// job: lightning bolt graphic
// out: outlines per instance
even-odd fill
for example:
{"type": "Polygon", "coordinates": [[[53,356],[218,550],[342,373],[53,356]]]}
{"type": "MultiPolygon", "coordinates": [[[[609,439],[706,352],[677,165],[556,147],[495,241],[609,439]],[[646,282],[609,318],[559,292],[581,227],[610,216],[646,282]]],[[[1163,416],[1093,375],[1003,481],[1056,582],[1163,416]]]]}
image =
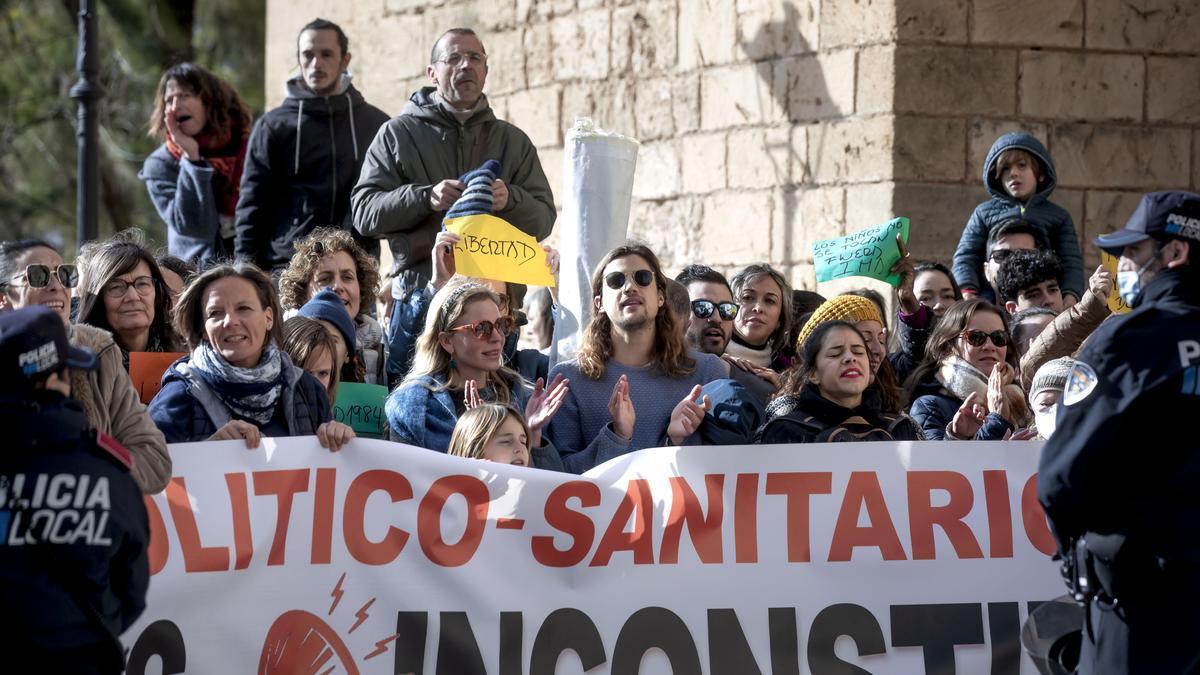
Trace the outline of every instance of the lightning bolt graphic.
{"type": "Polygon", "coordinates": [[[362,606],[355,614],[357,620],[348,631],[348,635],[352,633],[368,618],[367,609],[375,602],[376,598],[372,598],[362,606]]]}
{"type": "Polygon", "coordinates": [[[332,615],[344,594],[342,587],[346,575],[345,571],[339,579],[330,595],[334,598],[333,602],[329,610],[328,615],[332,615]]]}
{"type": "Polygon", "coordinates": [[[376,649],[364,657],[364,660],[368,660],[374,657],[382,654],[386,652],[388,647],[388,644],[395,640],[398,634],[394,634],[376,642],[376,649]]]}

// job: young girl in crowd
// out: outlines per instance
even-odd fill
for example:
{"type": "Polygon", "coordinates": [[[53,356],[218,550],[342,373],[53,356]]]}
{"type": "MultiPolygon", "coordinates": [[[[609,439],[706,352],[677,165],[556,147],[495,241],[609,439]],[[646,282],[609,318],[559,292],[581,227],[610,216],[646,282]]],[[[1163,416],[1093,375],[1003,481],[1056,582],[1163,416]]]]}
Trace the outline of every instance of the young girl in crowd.
{"type": "Polygon", "coordinates": [[[795,405],[788,413],[772,418],[758,432],[756,441],[760,443],[795,443],[902,440],[922,440],[921,433],[908,416],[881,411],[879,395],[868,388],[872,376],[869,349],[858,327],[846,321],[833,320],[820,323],[808,336],[799,351],[800,361],[785,377],[781,394],[796,397],[795,405]]]}
{"type": "MultiPolygon", "coordinates": [[[[451,434],[458,419],[474,402],[476,395],[481,402],[494,402],[524,409],[534,441],[540,446],[540,431],[559,408],[567,390],[567,381],[559,377],[544,389],[541,379],[531,391],[520,375],[502,364],[502,350],[505,339],[515,328],[512,317],[501,313],[501,299],[485,285],[457,278],[446,285],[434,295],[408,376],[388,397],[385,407],[392,440],[442,452],[447,451],[451,434]]],[[[540,468],[561,469],[562,465],[554,446],[534,447],[533,464],[540,468]]]]}
{"type": "Polygon", "coordinates": [[[335,403],[336,391],[340,381],[340,372],[336,365],[338,345],[334,337],[319,321],[301,316],[295,316],[284,322],[282,347],[294,364],[298,365],[318,380],[326,389],[331,407],[335,403]]]}
{"type": "Polygon", "coordinates": [[[971,299],[958,302],[946,312],[930,337],[925,359],[909,380],[910,415],[920,424],[926,438],[933,440],[1001,440],[1028,421],[1029,410],[1018,379],[1019,363],[1015,349],[1010,348],[1012,342],[1005,312],[985,300],[971,299]]]}
{"type": "Polygon", "coordinates": [[[524,419],[516,409],[506,405],[485,403],[466,411],[457,421],[449,442],[448,454],[456,456],[524,466],[530,466],[530,451],[532,434],[524,419]]]}
{"type": "Polygon", "coordinates": [[[149,123],[149,136],[163,142],[144,162],[139,178],[145,182],[152,202],[167,227],[168,250],[171,255],[205,266],[215,260],[231,256],[233,252],[234,218],[251,126],[251,112],[232,86],[194,63],[181,63],[170,68],[160,78],[149,123]]]}

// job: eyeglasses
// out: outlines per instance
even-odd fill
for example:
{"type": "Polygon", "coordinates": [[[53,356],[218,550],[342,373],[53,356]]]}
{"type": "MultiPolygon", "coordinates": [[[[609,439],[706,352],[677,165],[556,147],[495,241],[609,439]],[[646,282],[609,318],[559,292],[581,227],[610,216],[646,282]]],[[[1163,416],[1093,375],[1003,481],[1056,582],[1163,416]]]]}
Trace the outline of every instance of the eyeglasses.
{"type": "Polygon", "coordinates": [[[104,286],[103,291],[106,296],[111,299],[117,299],[125,296],[130,285],[136,290],[139,296],[148,297],[154,293],[155,287],[152,277],[148,276],[142,276],[131,282],[126,281],[122,279],[113,279],[104,286]]]}
{"type": "Polygon", "coordinates": [[[479,339],[489,339],[494,331],[499,333],[500,337],[506,337],[511,334],[515,327],[515,320],[510,316],[505,316],[498,318],[495,322],[488,320],[482,320],[477,322],[448,329],[446,333],[461,333],[472,332],[475,337],[479,339]]]}
{"type": "Polygon", "coordinates": [[[699,299],[691,301],[692,312],[698,318],[710,318],[715,310],[718,312],[721,319],[725,321],[732,321],[738,313],[739,307],[736,303],[730,302],[713,303],[712,301],[703,299],[699,299]]]}
{"type": "Polygon", "coordinates": [[[445,55],[435,62],[443,62],[453,68],[461,65],[464,60],[467,60],[471,66],[475,66],[486,65],[488,55],[475,52],[455,52],[445,55]]]}
{"type": "Polygon", "coordinates": [[[52,269],[48,266],[43,264],[28,265],[24,272],[13,277],[14,280],[24,277],[29,288],[43,288],[49,284],[52,276],[57,276],[63,288],[75,288],[79,281],[79,274],[77,266],[72,264],[63,264],[52,269]]]}
{"type": "MultiPolygon", "coordinates": [[[[622,288],[626,285],[627,276],[625,272],[615,271],[606,275],[604,279],[605,284],[611,289],[617,290],[622,288]]],[[[632,278],[637,285],[643,287],[649,287],[654,280],[654,275],[649,269],[643,269],[632,272],[632,278]]]]}
{"type": "Polygon", "coordinates": [[[997,264],[1001,264],[1020,249],[997,249],[992,251],[989,257],[991,261],[997,264]]]}
{"type": "Polygon", "coordinates": [[[1005,332],[1000,330],[989,333],[979,330],[965,330],[959,335],[964,339],[972,346],[979,347],[983,345],[989,338],[996,347],[1006,347],[1008,343],[1008,338],[1005,332]]]}

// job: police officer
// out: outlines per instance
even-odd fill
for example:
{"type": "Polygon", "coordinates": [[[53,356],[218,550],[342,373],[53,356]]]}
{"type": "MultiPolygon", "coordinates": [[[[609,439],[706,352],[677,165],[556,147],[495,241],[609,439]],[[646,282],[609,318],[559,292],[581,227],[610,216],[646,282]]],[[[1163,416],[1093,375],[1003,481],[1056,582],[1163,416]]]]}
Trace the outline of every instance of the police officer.
{"type": "Polygon", "coordinates": [[[1096,244],[1119,259],[1118,284],[1123,298],[1134,308],[1129,314],[1107,320],[1088,340],[1069,376],[1055,434],[1043,449],[1038,476],[1038,493],[1062,552],[1078,551],[1078,574],[1086,578],[1090,601],[1085,617],[1080,673],[1184,673],[1200,667],[1200,442],[1196,437],[1200,415],[1200,195],[1180,191],[1145,194],[1124,229],[1097,238],[1096,244]]]}
{"type": "Polygon", "coordinates": [[[129,453],[112,439],[90,431],[82,405],[71,399],[67,368],[93,369],[98,362],[91,352],[70,346],[61,317],[45,306],[36,306],[0,314],[0,425],[5,443],[0,454],[0,613],[4,618],[0,663],[14,672],[78,673],[119,673],[123,668],[123,651],[117,637],[143,612],[149,575],[147,562],[148,520],[141,493],[131,474],[129,453]]]}

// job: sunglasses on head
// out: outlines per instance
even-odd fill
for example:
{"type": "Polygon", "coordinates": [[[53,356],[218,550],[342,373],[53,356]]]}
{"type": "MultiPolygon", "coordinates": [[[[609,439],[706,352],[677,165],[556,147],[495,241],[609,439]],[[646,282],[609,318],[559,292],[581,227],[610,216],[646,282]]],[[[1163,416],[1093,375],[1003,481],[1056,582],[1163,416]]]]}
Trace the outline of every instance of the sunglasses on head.
{"type": "MultiPolygon", "coordinates": [[[[609,288],[614,290],[623,288],[626,284],[627,276],[625,272],[615,271],[606,275],[604,279],[605,283],[609,288]]],[[[637,285],[641,287],[649,287],[654,280],[654,274],[649,270],[643,269],[632,272],[632,278],[637,285]]]]}
{"type": "Polygon", "coordinates": [[[691,301],[692,312],[698,318],[706,319],[712,316],[715,309],[718,312],[721,319],[725,321],[730,321],[734,319],[738,313],[739,307],[736,303],[730,302],[725,302],[715,303],[709,300],[701,299],[691,301]]]}
{"type": "Polygon", "coordinates": [[[57,276],[60,282],[64,288],[75,288],[79,281],[79,274],[77,266],[72,264],[64,264],[52,269],[48,266],[43,264],[28,265],[24,273],[17,275],[14,279],[24,277],[28,286],[32,288],[42,288],[48,286],[52,276],[57,276]]]}
{"type": "Polygon", "coordinates": [[[494,331],[498,332],[501,337],[506,337],[515,329],[515,320],[510,316],[504,316],[499,318],[495,322],[488,320],[483,320],[470,324],[466,324],[453,328],[447,330],[448,333],[472,333],[476,338],[483,339],[489,339],[494,331]]]}
{"type": "Polygon", "coordinates": [[[979,330],[965,330],[959,335],[964,339],[972,346],[977,347],[981,347],[989,338],[996,347],[1005,347],[1008,342],[1008,338],[1004,331],[994,331],[989,333],[979,330]]]}

